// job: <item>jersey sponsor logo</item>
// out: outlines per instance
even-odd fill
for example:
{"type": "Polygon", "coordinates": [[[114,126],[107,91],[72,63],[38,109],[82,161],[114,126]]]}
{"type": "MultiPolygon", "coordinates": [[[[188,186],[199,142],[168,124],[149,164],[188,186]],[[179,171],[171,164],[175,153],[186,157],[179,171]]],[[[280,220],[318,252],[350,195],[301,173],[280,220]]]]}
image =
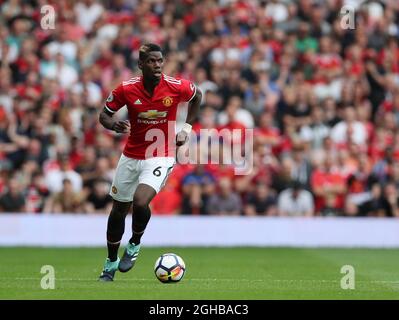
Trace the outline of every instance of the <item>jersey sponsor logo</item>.
{"type": "Polygon", "coordinates": [[[149,110],[148,111],[142,112],[141,111],[138,115],[139,118],[149,119],[152,119],[165,118],[167,114],[167,111],[149,110]]]}
{"type": "Polygon", "coordinates": [[[108,102],[112,102],[114,98],[113,94],[111,92],[106,101],[108,102]]]}
{"type": "Polygon", "coordinates": [[[167,119],[155,120],[149,120],[137,119],[137,123],[145,124],[150,125],[157,125],[167,123],[167,119]]]}
{"type": "Polygon", "coordinates": [[[136,105],[142,104],[143,103],[139,100],[141,99],[137,99],[134,103],[136,105]]]}
{"type": "Polygon", "coordinates": [[[173,103],[173,99],[171,97],[167,96],[168,97],[164,97],[162,101],[163,105],[167,107],[171,106],[173,103]]]}

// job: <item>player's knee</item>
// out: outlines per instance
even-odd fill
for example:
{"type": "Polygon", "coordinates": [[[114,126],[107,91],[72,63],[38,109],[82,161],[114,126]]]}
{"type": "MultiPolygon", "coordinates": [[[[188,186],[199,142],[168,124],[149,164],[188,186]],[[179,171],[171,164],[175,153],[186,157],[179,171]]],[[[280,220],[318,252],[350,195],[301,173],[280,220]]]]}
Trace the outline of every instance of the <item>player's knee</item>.
{"type": "Polygon", "coordinates": [[[117,208],[112,208],[110,214],[111,216],[116,217],[122,217],[127,214],[124,211],[117,208]]]}
{"type": "Polygon", "coordinates": [[[114,204],[111,210],[110,215],[116,217],[125,218],[129,211],[131,203],[114,203],[114,204]]]}
{"type": "Polygon", "coordinates": [[[141,221],[141,222],[146,224],[150,219],[151,217],[151,212],[149,207],[148,202],[144,201],[138,201],[137,203],[133,202],[133,213],[136,220],[137,221],[141,221]]]}
{"type": "Polygon", "coordinates": [[[149,205],[149,200],[144,197],[136,196],[133,201],[133,206],[134,208],[143,209],[147,209],[149,205]]]}

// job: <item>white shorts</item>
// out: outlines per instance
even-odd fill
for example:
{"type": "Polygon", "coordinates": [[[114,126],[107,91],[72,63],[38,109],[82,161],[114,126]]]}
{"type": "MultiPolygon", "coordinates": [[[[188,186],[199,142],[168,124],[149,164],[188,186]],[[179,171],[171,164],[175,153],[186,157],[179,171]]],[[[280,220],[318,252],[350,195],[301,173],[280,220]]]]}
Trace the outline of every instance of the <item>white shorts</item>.
{"type": "Polygon", "coordinates": [[[139,183],[140,184],[145,184],[150,186],[158,193],[165,184],[168,177],[172,170],[175,163],[175,157],[156,157],[142,160],[129,158],[122,154],[118,163],[110,192],[111,197],[115,200],[122,202],[128,202],[133,201],[133,197],[139,183]]]}

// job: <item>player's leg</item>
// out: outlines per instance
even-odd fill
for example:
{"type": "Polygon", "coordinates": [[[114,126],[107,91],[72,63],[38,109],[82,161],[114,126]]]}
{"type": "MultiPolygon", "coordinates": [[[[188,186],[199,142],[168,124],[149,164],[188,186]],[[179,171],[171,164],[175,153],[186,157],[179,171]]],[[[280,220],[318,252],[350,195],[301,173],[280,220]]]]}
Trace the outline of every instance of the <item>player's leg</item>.
{"type": "Polygon", "coordinates": [[[151,212],[149,205],[152,200],[164,185],[174,165],[174,158],[169,157],[167,158],[155,158],[142,161],[143,166],[139,178],[139,184],[133,198],[133,213],[132,234],[119,265],[119,271],[126,272],[130,270],[134,265],[139,253],[141,245],[141,240],[151,216],[151,212]]]}
{"type": "Polygon", "coordinates": [[[136,190],[133,200],[132,234],[132,236],[127,245],[122,258],[119,264],[119,271],[123,272],[127,272],[133,267],[138,256],[140,250],[140,246],[141,238],[150,219],[151,215],[151,211],[149,205],[151,201],[157,193],[155,189],[149,185],[143,184],[139,184],[136,190]]]}
{"type": "Polygon", "coordinates": [[[148,185],[144,184],[139,184],[133,199],[133,209],[132,232],[132,236],[128,243],[140,244],[142,235],[143,235],[146,227],[151,217],[151,211],[149,205],[150,203],[157,193],[157,191],[152,187],[148,185]]]}
{"type": "Polygon", "coordinates": [[[113,206],[110,214],[108,219],[107,228],[107,239],[108,257],[112,262],[117,260],[118,249],[124,232],[125,226],[125,219],[130,209],[132,202],[122,202],[113,200],[113,206]]]}
{"type": "Polygon", "coordinates": [[[118,251],[125,227],[125,219],[130,209],[132,202],[121,202],[113,199],[113,206],[110,214],[108,218],[107,231],[107,242],[108,256],[105,262],[104,268],[100,276],[100,280],[105,281],[112,281],[114,277],[115,272],[118,268],[120,261],[118,257],[118,251]]]}
{"type": "Polygon", "coordinates": [[[122,155],[118,163],[116,171],[110,192],[110,194],[113,199],[113,206],[108,219],[107,230],[107,240],[108,256],[105,262],[103,270],[100,276],[100,280],[105,281],[112,281],[116,270],[118,269],[119,264],[118,251],[125,227],[125,219],[131,207],[134,192],[138,184],[138,160],[128,158],[122,155]]]}

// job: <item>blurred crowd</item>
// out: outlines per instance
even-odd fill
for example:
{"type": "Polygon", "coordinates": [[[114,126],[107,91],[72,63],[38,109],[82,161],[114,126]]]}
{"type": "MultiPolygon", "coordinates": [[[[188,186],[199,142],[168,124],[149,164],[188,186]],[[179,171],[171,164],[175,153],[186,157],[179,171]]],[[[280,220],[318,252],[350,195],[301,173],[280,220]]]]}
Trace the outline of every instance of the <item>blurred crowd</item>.
{"type": "MultiPolygon", "coordinates": [[[[176,165],[165,187],[151,203],[154,214],[184,214],[296,216],[399,216],[399,1],[327,0],[172,0],[46,1],[0,0],[0,212],[51,212],[108,213],[112,202],[108,194],[117,163],[127,137],[104,129],[98,122],[98,114],[111,90],[122,81],[140,73],[137,68],[138,48],[143,42],[154,42],[163,46],[165,58],[164,73],[193,80],[203,92],[201,114],[193,129],[197,134],[202,129],[254,129],[253,154],[254,168],[249,175],[236,175],[233,165],[197,164],[176,165]],[[56,14],[53,29],[43,28],[42,20],[47,12],[40,9],[50,3],[56,14]],[[354,9],[345,16],[340,10],[345,4],[354,9]]],[[[120,111],[115,117],[126,118],[126,111],[120,111]]]]}

